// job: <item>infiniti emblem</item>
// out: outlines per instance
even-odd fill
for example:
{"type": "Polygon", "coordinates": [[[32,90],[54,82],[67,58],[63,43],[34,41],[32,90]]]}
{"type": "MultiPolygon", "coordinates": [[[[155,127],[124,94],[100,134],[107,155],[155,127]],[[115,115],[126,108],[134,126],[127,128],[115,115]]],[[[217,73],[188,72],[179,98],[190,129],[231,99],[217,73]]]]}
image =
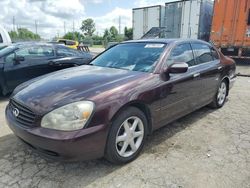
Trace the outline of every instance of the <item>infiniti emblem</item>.
{"type": "Polygon", "coordinates": [[[15,117],[17,117],[19,114],[19,110],[17,108],[13,108],[12,112],[15,117]]]}

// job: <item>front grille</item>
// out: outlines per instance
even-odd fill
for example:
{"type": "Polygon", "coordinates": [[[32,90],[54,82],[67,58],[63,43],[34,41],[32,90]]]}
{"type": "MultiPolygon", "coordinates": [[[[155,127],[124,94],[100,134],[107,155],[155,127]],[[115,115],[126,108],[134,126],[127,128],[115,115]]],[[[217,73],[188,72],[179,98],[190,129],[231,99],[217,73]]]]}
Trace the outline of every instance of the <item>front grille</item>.
{"type": "Polygon", "coordinates": [[[11,111],[17,122],[24,126],[29,127],[34,127],[35,125],[36,118],[36,114],[28,108],[18,102],[14,101],[16,100],[11,99],[9,105],[11,111]],[[16,117],[13,112],[15,110],[17,109],[19,113],[18,114],[16,117]]]}

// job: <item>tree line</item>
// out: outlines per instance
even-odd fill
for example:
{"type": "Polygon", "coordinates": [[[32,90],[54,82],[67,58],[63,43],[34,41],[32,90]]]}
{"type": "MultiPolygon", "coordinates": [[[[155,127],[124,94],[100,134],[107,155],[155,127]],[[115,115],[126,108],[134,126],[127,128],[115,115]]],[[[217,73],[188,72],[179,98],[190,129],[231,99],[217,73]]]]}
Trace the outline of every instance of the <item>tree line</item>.
{"type": "Polygon", "coordinates": [[[76,40],[85,43],[83,44],[98,45],[105,45],[109,42],[120,42],[126,40],[132,40],[133,35],[133,31],[132,28],[129,28],[125,27],[124,30],[124,34],[120,34],[115,26],[111,26],[110,28],[105,29],[104,34],[101,36],[94,34],[94,33],[96,30],[94,20],[90,18],[87,19],[82,21],[80,29],[82,32],[83,33],[77,32],[67,32],[63,37],[63,38],[72,40],[76,40]]]}
{"type": "MultiPolygon", "coordinates": [[[[89,18],[82,21],[81,26],[80,28],[81,32],[76,31],[74,32],[68,32],[63,36],[58,38],[62,38],[63,38],[71,40],[75,40],[81,42],[85,44],[94,45],[107,45],[108,42],[120,42],[126,40],[132,40],[133,35],[133,31],[132,28],[129,28],[125,27],[124,30],[124,34],[120,34],[115,26],[111,26],[110,28],[105,29],[105,30],[102,36],[95,34],[94,34],[96,30],[94,20],[90,18],[89,18]]],[[[39,40],[41,39],[40,35],[34,33],[26,28],[19,28],[15,31],[10,31],[9,34],[13,42],[14,41],[35,40],[39,40]]],[[[57,36],[55,39],[59,37],[57,36]]]]}
{"type": "Polygon", "coordinates": [[[39,40],[41,39],[40,35],[34,33],[26,28],[18,28],[17,31],[13,31],[13,30],[9,32],[10,38],[11,36],[12,41],[28,40],[39,40]]]}

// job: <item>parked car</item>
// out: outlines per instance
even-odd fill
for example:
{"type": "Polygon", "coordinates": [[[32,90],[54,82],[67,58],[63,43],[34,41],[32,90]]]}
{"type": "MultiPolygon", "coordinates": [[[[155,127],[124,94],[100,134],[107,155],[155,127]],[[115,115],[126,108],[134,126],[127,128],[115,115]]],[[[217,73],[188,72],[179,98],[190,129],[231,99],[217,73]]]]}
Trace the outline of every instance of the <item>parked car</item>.
{"type": "Polygon", "coordinates": [[[65,39],[58,39],[57,42],[60,43],[64,44],[65,45],[70,48],[75,49],[77,49],[79,44],[77,41],[65,39]]]}
{"type": "Polygon", "coordinates": [[[77,51],[61,45],[41,43],[20,43],[18,44],[14,44],[1,50],[0,51],[0,94],[5,95],[13,91],[16,86],[32,78],[48,73],[62,69],[75,66],[86,64],[90,62],[93,56],[88,53],[77,51]]]}
{"type": "Polygon", "coordinates": [[[11,40],[11,39],[7,31],[0,25],[0,50],[4,48],[12,43],[11,40]]]}
{"type": "Polygon", "coordinates": [[[6,108],[6,118],[9,126],[22,141],[45,156],[65,160],[71,160],[90,159],[104,157],[114,163],[126,163],[136,158],[142,149],[147,135],[170,122],[204,106],[209,104],[216,108],[222,107],[235,80],[235,62],[231,59],[224,56],[215,48],[208,43],[197,40],[167,39],[156,39],[152,40],[140,40],[120,43],[109,49],[97,57],[88,65],[60,71],[26,82],[15,89],[6,108]]]}

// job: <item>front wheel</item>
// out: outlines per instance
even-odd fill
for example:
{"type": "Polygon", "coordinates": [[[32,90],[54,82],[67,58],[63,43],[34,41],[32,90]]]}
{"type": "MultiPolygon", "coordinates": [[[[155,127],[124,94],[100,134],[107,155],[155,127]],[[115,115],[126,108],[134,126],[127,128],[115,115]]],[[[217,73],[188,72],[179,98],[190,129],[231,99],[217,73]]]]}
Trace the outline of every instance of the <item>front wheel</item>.
{"type": "Polygon", "coordinates": [[[106,153],[105,155],[106,159],[113,163],[118,164],[128,163],[136,158],[139,154],[144,144],[147,131],[147,120],[143,112],[138,109],[134,107],[129,107],[118,115],[113,122],[109,135],[106,147],[106,153]]]}
{"type": "Polygon", "coordinates": [[[228,85],[226,81],[224,79],[220,84],[216,94],[214,98],[212,103],[209,105],[215,108],[219,108],[223,106],[226,100],[228,88],[228,85]]]}

